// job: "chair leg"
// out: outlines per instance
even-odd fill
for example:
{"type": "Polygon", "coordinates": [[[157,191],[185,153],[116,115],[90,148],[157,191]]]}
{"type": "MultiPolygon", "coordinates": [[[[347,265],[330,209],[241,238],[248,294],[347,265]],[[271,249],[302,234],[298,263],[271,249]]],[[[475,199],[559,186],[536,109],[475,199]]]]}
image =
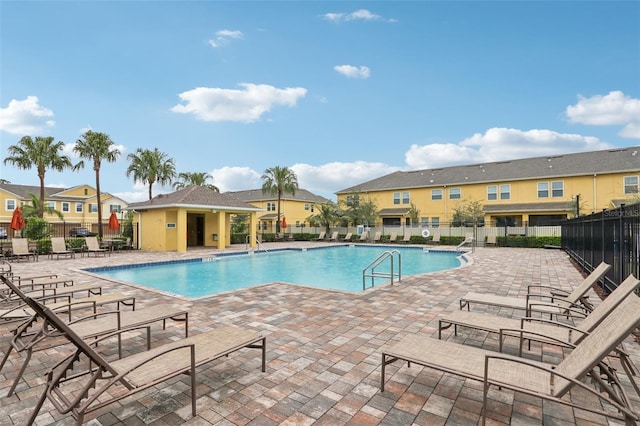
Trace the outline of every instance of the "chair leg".
{"type": "Polygon", "coordinates": [[[16,388],[26,369],[32,355],[32,349],[27,349],[25,359],[14,381],[7,394],[7,396],[12,396],[15,391],[16,388]]]}
{"type": "Polygon", "coordinates": [[[29,425],[33,425],[38,414],[47,397],[47,388],[45,385],[45,388],[32,413],[27,424],[29,425]]]}

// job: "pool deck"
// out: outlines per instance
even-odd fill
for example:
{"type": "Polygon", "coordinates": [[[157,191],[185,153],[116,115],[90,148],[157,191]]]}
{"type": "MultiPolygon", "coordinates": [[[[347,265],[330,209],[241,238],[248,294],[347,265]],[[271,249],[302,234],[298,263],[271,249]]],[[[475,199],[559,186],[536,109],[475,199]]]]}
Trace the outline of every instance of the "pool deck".
{"type": "MultiPolygon", "coordinates": [[[[379,392],[381,348],[400,339],[408,333],[420,333],[437,338],[437,319],[444,313],[459,309],[458,300],[467,290],[523,296],[529,283],[535,283],[571,289],[584,278],[561,249],[477,248],[467,255],[469,263],[460,268],[404,278],[400,284],[382,286],[357,294],[275,283],[188,301],[84,274],[78,268],[129,264],[206,257],[221,252],[213,249],[197,249],[184,253],[114,252],[111,256],[53,260],[41,255],[38,262],[12,262],[16,274],[56,273],[75,278],[76,283],[102,283],[105,292],[120,292],[136,296],[136,308],[168,302],[189,309],[189,333],[193,335],[223,325],[235,325],[260,331],[267,337],[267,370],[261,373],[258,351],[251,349],[240,350],[225,358],[198,368],[198,415],[191,418],[188,378],[176,378],[107,407],[87,420],[93,425],[177,425],[470,425],[479,423],[482,397],[482,383],[422,367],[397,362],[387,367],[386,392],[379,392]]],[[[624,424],[614,420],[509,391],[493,389],[490,393],[489,425],[595,425],[624,424]]],[[[20,357],[13,354],[0,373],[0,425],[24,425],[43,389],[43,373],[69,351],[69,344],[49,350],[35,352],[24,377],[13,396],[5,396],[17,372],[20,357]]],[[[460,343],[497,350],[497,336],[466,329],[453,336],[448,332],[443,338],[460,343]]],[[[36,425],[62,425],[75,424],[70,415],[60,415],[47,400],[37,419],[36,425]]],[[[158,324],[152,327],[153,346],[183,337],[183,325],[169,323],[165,331],[158,324]]],[[[535,344],[525,357],[557,363],[563,354],[557,347],[535,344]]],[[[14,325],[2,324],[0,328],[0,351],[5,352],[14,325]]],[[[629,338],[624,345],[639,366],[640,346],[629,338]]],[[[145,348],[139,336],[134,336],[123,345],[132,352],[145,348]]],[[[276,243],[265,247],[301,247],[325,245],[330,243],[276,243]]],[[[239,245],[224,251],[244,251],[245,245],[239,245]]],[[[508,316],[512,313],[502,308],[499,313],[508,316]]],[[[634,405],[640,406],[637,396],[633,395],[634,405]]],[[[592,291],[591,298],[597,300],[598,296],[592,291]]]]}

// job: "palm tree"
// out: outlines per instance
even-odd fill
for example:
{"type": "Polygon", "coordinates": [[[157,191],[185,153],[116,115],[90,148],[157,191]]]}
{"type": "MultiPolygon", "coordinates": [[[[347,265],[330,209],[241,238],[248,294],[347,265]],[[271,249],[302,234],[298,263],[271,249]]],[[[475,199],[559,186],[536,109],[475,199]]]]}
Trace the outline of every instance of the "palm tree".
{"type": "Polygon", "coordinates": [[[208,184],[207,181],[214,178],[211,175],[205,172],[196,172],[192,173],[188,172],[184,172],[178,174],[179,181],[174,183],[173,185],[176,190],[182,189],[189,186],[203,186],[208,188],[216,192],[219,192],[219,188],[212,184],[208,184]]]}
{"type": "Polygon", "coordinates": [[[74,168],[69,157],[61,154],[65,142],[54,142],[54,137],[35,137],[35,140],[28,136],[23,136],[16,145],[8,146],[9,156],[4,159],[4,164],[11,164],[21,169],[27,170],[35,166],[40,182],[40,204],[39,217],[43,219],[44,213],[45,185],[45,175],[48,168],[60,172],[67,168],[74,168]]]}
{"type": "Polygon", "coordinates": [[[138,148],[135,153],[129,154],[127,158],[131,162],[126,171],[126,177],[133,175],[134,182],[141,182],[149,185],[149,200],[152,200],[152,185],[157,182],[163,185],[171,184],[176,177],[175,164],[173,159],[167,158],[167,154],[160,152],[157,147],[153,151],[146,149],[138,148]]]}
{"type": "Polygon", "coordinates": [[[330,226],[340,218],[339,211],[337,205],[332,202],[322,203],[323,204],[316,205],[317,209],[317,213],[313,215],[309,218],[311,223],[311,221],[325,227],[325,231],[328,235],[330,231],[330,226]]]}
{"type": "Polygon", "coordinates": [[[283,193],[290,193],[295,196],[295,192],[298,188],[297,174],[287,167],[276,166],[265,170],[265,171],[261,178],[263,180],[262,189],[263,194],[276,195],[277,197],[277,211],[276,232],[280,233],[281,200],[283,193]]]}
{"type": "MultiPolygon", "coordinates": [[[[77,142],[73,150],[80,158],[84,158],[93,162],[93,169],[95,173],[96,190],[96,194],[98,210],[98,237],[102,239],[102,211],[100,181],[100,171],[102,161],[115,162],[120,155],[120,151],[116,148],[114,143],[107,134],[89,130],[83,134],[77,142]]],[[[84,167],[84,161],[81,160],[74,168],[76,169],[84,167]]]]}
{"type": "Polygon", "coordinates": [[[36,194],[29,193],[31,200],[31,204],[24,204],[22,207],[22,213],[24,218],[38,217],[41,210],[48,214],[52,215],[56,215],[59,219],[63,220],[64,216],[62,212],[59,211],[54,208],[47,205],[42,207],[39,199],[36,194]]]}

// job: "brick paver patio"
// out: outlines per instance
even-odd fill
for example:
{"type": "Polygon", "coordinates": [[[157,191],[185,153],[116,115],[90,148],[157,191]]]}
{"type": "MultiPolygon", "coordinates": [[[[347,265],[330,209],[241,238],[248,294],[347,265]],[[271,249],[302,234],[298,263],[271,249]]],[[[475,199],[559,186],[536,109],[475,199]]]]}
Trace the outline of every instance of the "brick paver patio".
{"type": "MultiPolygon", "coordinates": [[[[188,301],[87,275],[77,269],[91,266],[124,264],[209,256],[217,250],[193,250],[185,254],[171,253],[117,252],[109,257],[50,260],[43,256],[36,262],[12,263],[15,273],[54,272],[74,277],[77,283],[102,283],[106,292],[114,291],[135,295],[138,308],[165,302],[189,308],[191,335],[225,324],[257,329],[267,336],[267,372],[260,372],[259,350],[245,349],[198,369],[198,416],[191,418],[188,377],[174,379],[110,406],[90,418],[89,424],[223,425],[462,425],[478,423],[482,398],[481,383],[413,365],[409,367],[399,362],[387,367],[387,386],[384,393],[379,391],[381,347],[411,333],[423,333],[437,338],[437,317],[448,311],[458,309],[458,299],[468,290],[523,296],[529,283],[537,283],[570,289],[582,280],[582,275],[561,250],[501,248],[479,248],[468,255],[469,263],[461,268],[406,278],[394,286],[383,286],[358,294],[330,291],[279,283],[273,283],[193,301],[188,301]]],[[[619,424],[603,417],[504,390],[493,390],[488,414],[492,425],[592,425],[619,424]]],[[[13,353],[0,374],[0,425],[24,425],[43,389],[43,373],[67,352],[70,346],[64,345],[49,350],[35,352],[24,377],[13,396],[5,396],[16,374],[20,358],[13,353]]],[[[498,350],[497,337],[462,329],[457,338],[448,331],[445,338],[458,342],[498,350]]],[[[47,400],[37,419],[37,425],[74,424],[71,415],[60,415],[47,400]]],[[[165,331],[156,323],[152,329],[153,345],[183,337],[182,324],[170,322],[165,331]]],[[[525,356],[552,362],[563,356],[556,347],[535,345],[525,356]]],[[[0,325],[0,350],[6,350],[13,326],[0,325]]],[[[124,343],[129,351],[143,350],[142,337],[133,336],[124,343]]],[[[637,359],[638,345],[630,339],[625,345],[637,359]]],[[[242,245],[226,251],[245,249],[242,245]]],[[[501,315],[512,314],[503,308],[501,315]]]]}

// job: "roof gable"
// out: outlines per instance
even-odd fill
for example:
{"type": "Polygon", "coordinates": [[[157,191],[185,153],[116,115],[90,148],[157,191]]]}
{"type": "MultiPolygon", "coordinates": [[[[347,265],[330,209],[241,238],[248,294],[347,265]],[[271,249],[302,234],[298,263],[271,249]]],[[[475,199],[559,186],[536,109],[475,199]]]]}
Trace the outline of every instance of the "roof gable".
{"type": "Polygon", "coordinates": [[[262,210],[226,193],[222,194],[207,187],[201,186],[189,186],[189,187],[167,194],[160,194],[147,201],[129,204],[128,208],[133,209],[140,209],[176,207],[187,207],[185,206],[227,209],[232,209],[256,211],[262,210]]]}

